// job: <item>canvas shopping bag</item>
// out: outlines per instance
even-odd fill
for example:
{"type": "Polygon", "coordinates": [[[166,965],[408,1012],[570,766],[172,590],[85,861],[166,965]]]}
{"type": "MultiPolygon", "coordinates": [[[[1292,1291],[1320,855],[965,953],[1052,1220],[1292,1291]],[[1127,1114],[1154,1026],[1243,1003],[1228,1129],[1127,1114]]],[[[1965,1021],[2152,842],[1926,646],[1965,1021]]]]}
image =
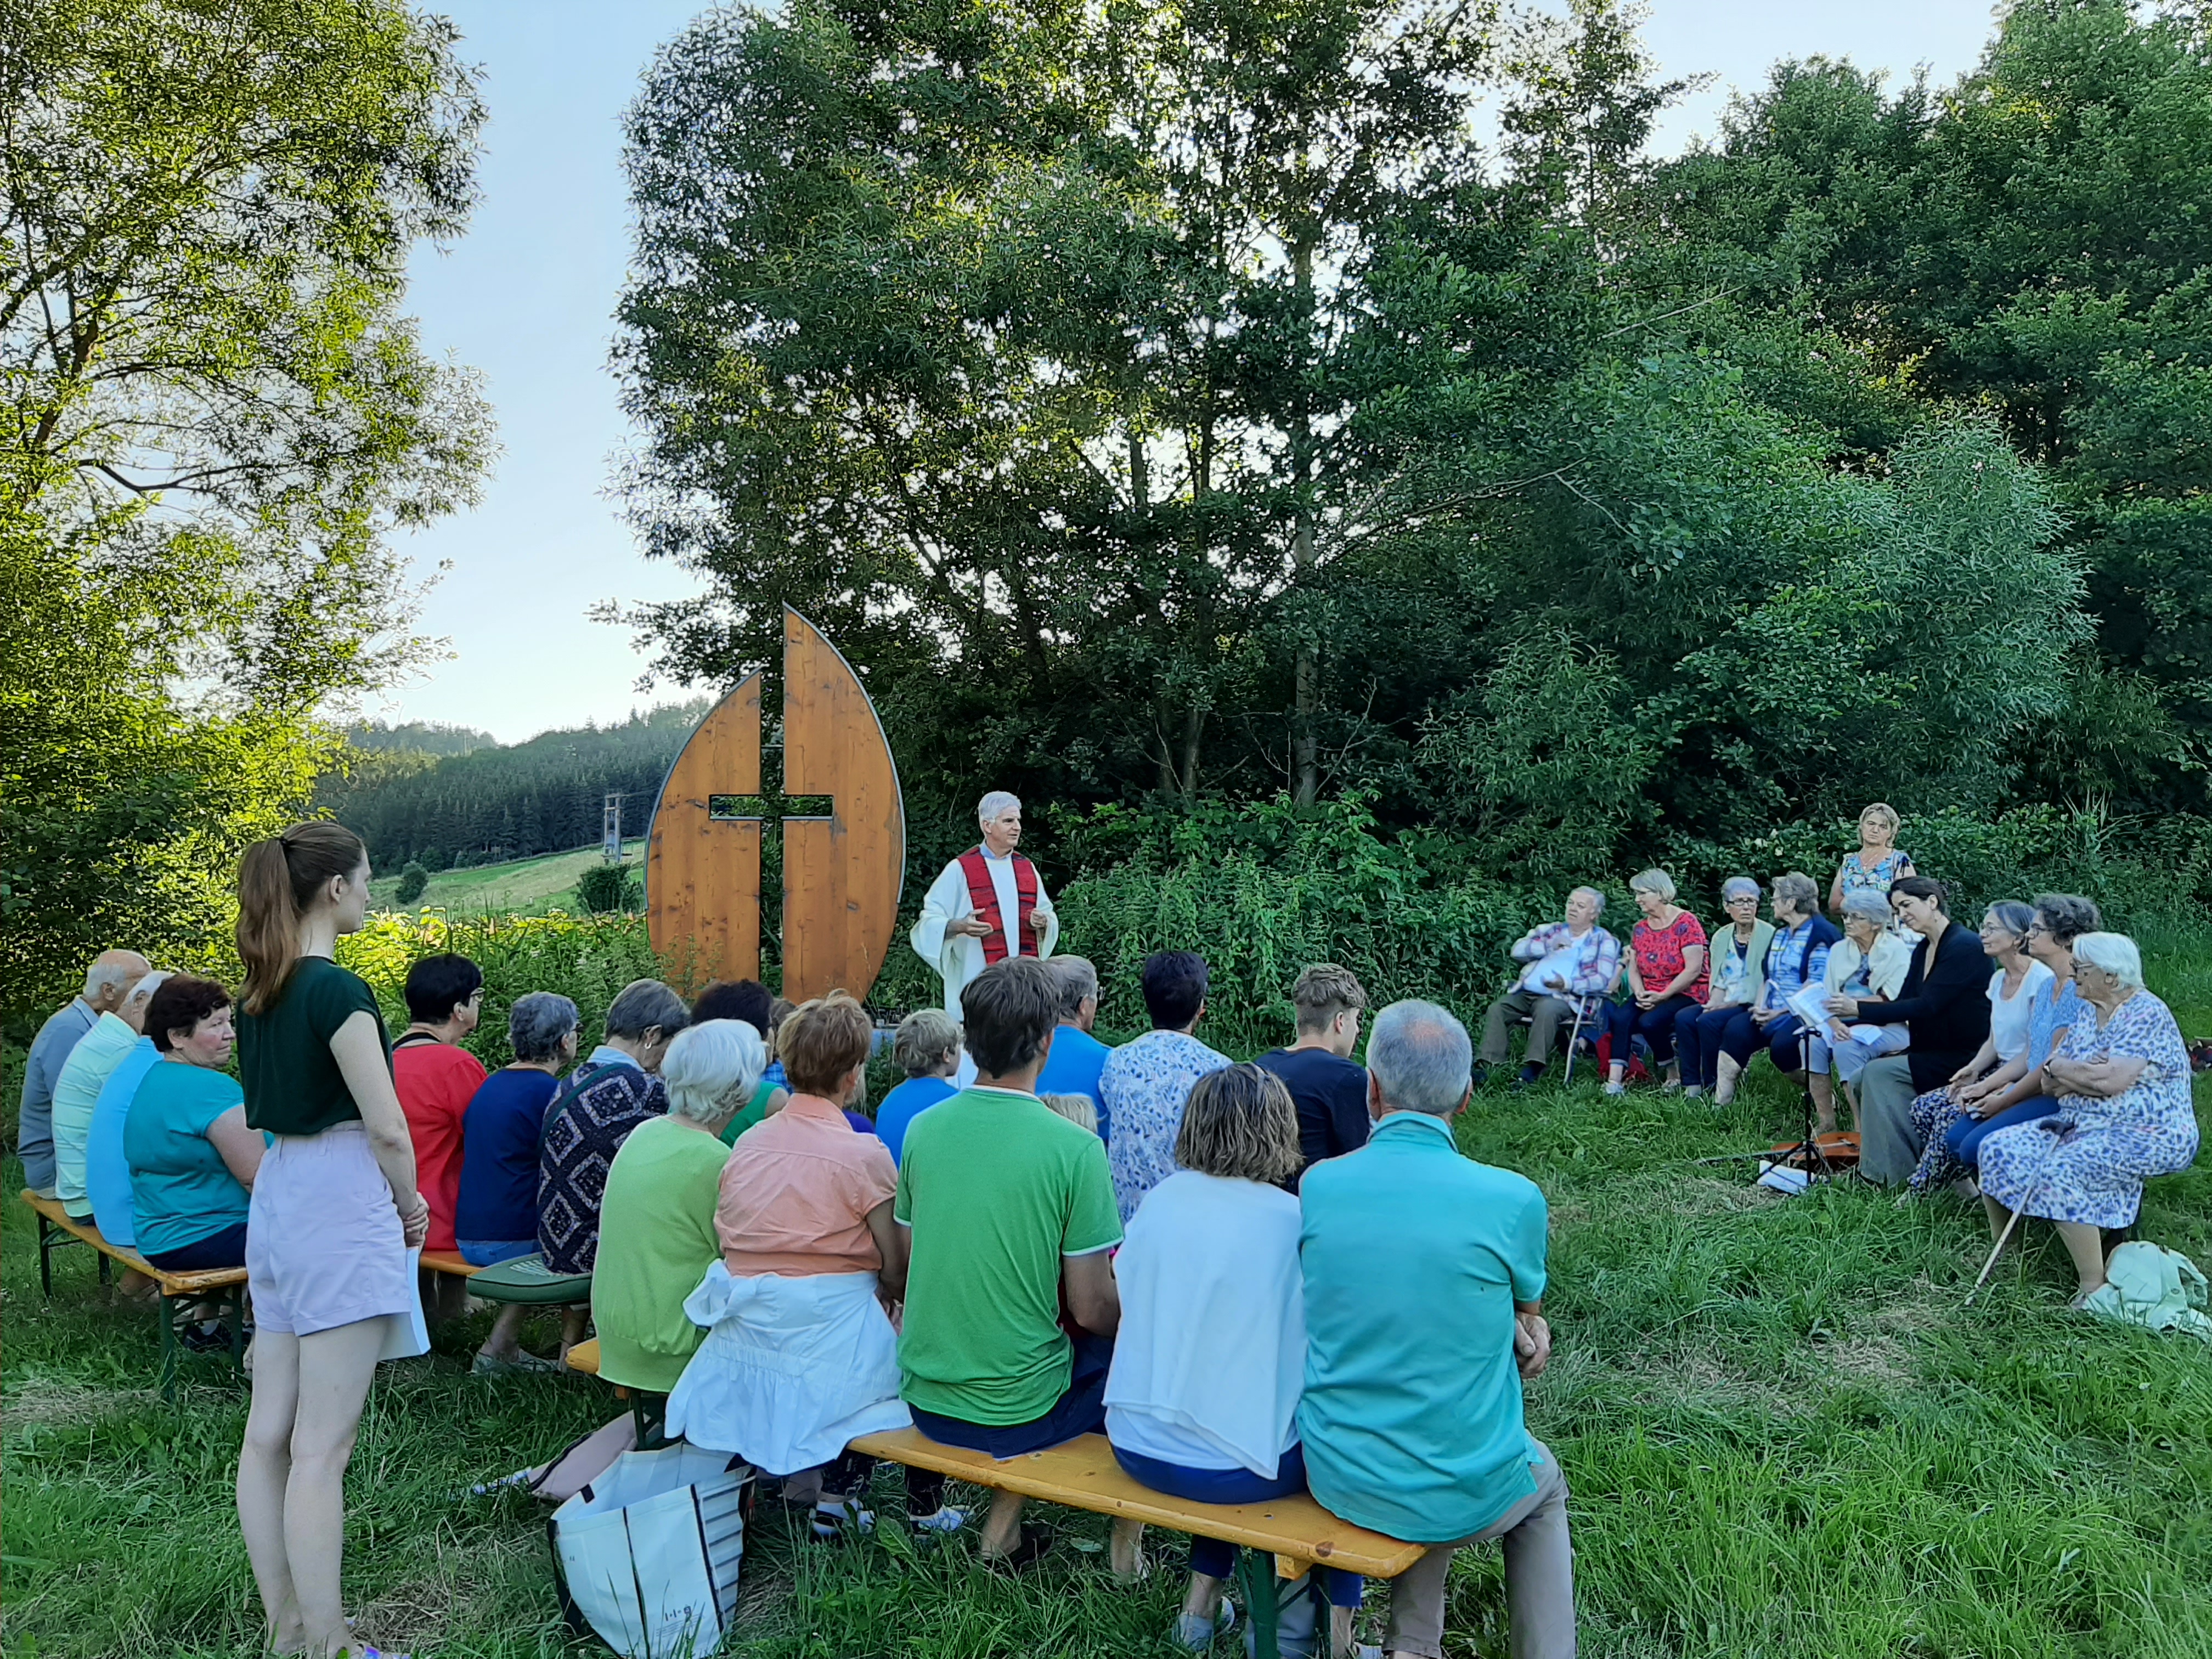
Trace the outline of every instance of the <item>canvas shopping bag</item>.
{"type": "Polygon", "coordinates": [[[679,1443],[657,1450],[626,1452],[599,1478],[565,1501],[548,1521],[558,1584],[571,1626],[595,1632],[624,1659],[702,1659],[718,1649],[736,1612],[746,1500],[755,1472],[744,1460],[679,1443]]]}

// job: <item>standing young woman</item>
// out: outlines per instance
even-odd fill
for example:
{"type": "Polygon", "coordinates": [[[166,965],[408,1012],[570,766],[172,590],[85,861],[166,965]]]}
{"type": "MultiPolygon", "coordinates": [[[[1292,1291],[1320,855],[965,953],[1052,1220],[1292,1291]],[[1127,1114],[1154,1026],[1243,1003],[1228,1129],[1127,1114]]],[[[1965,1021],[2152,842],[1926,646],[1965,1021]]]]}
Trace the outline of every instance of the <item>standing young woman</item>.
{"type": "Polygon", "coordinates": [[[1829,912],[1840,915],[1849,893],[1869,889],[1887,897],[1896,880],[1917,874],[1911,857],[1895,845],[1902,823],[1893,806],[1878,801],[1863,808],[1857,823],[1860,847],[1844,856],[1832,883],[1828,901],[1829,912]]]}
{"type": "Polygon", "coordinates": [[[249,848],[240,866],[237,943],[246,972],[237,1027],[247,1123],[274,1136],[253,1182],[246,1259],[258,1328],[254,1388],[236,1484],[241,1525],[276,1653],[324,1659],[377,1653],[351,1642],[340,1600],[344,1478],[390,1316],[411,1313],[417,1297],[407,1251],[425,1239],[430,1212],[418,1191],[410,1133],[391,1078],[388,1037],[369,987],[331,960],[337,937],[360,927],[368,899],[368,861],[360,838],[336,823],[313,822],[249,848]]]}

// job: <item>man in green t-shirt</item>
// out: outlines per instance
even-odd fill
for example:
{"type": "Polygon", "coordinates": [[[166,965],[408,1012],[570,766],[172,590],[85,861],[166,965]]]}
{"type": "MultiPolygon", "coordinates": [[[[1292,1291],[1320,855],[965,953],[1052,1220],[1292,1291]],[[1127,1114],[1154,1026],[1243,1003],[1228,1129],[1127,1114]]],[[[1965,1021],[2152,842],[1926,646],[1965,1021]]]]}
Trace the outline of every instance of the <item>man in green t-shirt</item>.
{"type": "MultiPolygon", "coordinates": [[[[1059,981],[1042,961],[1019,957],[988,968],[961,995],[968,1048],[979,1070],[975,1085],[918,1116],[907,1131],[894,1209],[909,1255],[900,1356],[903,1395],[920,1431],[933,1438],[1006,1459],[1103,1429],[1103,1392],[1121,1313],[1109,1254],[1122,1237],[1103,1142],[1037,1101],[1033,1085],[1047,1059],[1062,998],[1059,981]],[[1072,1343],[1060,1323],[1062,1290],[1072,1320],[1085,1334],[1072,1343]]],[[[1049,1541],[1042,1529],[1020,1528],[1021,1498],[1000,1492],[980,1537],[986,1558],[1033,1559],[1049,1541]]],[[[1115,1566],[1133,1571],[1139,1528],[1116,1522],[1115,1566]]]]}

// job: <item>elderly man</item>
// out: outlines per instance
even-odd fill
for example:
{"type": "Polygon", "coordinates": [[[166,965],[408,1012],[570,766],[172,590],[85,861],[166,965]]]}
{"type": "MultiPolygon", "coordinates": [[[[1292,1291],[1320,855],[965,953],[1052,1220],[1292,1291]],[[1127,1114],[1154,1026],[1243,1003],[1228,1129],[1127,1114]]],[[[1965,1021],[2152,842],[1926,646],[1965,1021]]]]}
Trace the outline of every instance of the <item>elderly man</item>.
{"type": "Polygon", "coordinates": [[[1366,1052],[1372,1134],[1363,1150],[1314,1165],[1303,1178],[1300,1255],[1309,1352],[1297,1421],[1312,1494],[1328,1510],[1358,1524],[1431,1548],[1394,1583],[1384,1650],[1399,1659],[1439,1659],[1450,1559],[1462,1547],[1502,1540],[1514,1659],[1571,1659],[1577,1639],[1565,1481],[1550,1450],[1526,1432],[1522,1382],[1543,1370],[1552,1340],[1540,1308],[1546,1285],[1547,1210],[1541,1191],[1522,1176],[1474,1162],[1459,1152],[1449,1121],[1471,1096],[1471,1042],[1458,1020],[1433,1003],[1403,1000],[1376,1018],[1366,1052]]]}
{"type": "Polygon", "coordinates": [[[1032,863],[1015,851],[1021,836],[1021,803],[1012,793],[996,790],[984,796],[977,807],[982,842],[950,861],[929,890],[910,938],[913,949],[943,978],[945,1011],[957,1019],[962,1018],[961,992],[988,966],[1014,957],[1049,957],[1058,934],[1057,915],[1032,863]]]}
{"type": "Polygon", "coordinates": [[[1103,1097],[1101,1077],[1107,1058],[1114,1050],[1093,1036],[1100,987],[1095,965],[1084,957],[1060,955],[1048,963],[1061,990],[1062,1000],[1050,1054],[1036,1084],[1037,1095],[1082,1095],[1091,1101],[1097,1112],[1097,1133],[1102,1140],[1110,1141],[1110,1113],[1103,1097]]]}
{"type": "Polygon", "coordinates": [[[1480,1060],[1474,1071],[1474,1085],[1480,1087],[1492,1067],[1505,1061],[1509,1052],[1508,1025],[1526,1020],[1530,1033],[1516,1085],[1525,1086],[1542,1076],[1563,1022],[1571,1024],[1578,1012],[1585,1023],[1594,1020],[1602,1000],[1612,994],[1620,978],[1622,961],[1619,940],[1596,925],[1605,906],[1604,896],[1593,887],[1575,888],[1566,901],[1564,921],[1534,927],[1510,949],[1512,959],[1527,963],[1512,988],[1492,1004],[1486,1013],[1480,1060]]]}
{"type": "Polygon", "coordinates": [[[110,1079],[142,1042],[147,1006],[154,993],[169,975],[165,972],[149,971],[137,975],[116,1011],[102,1012],[94,1025],[72,1048],[54,1083],[51,1104],[55,1195],[72,1220],[94,1224],[95,1218],[87,1184],[88,1156],[91,1127],[100,1096],[110,1079]]]}
{"type": "Polygon", "coordinates": [[[117,1012],[151,964],[136,951],[117,948],[100,954],[88,969],[82,994],[46,1019],[28,1050],[21,1098],[18,1139],[27,1184],[41,1197],[54,1197],[56,1176],[52,1120],[53,1090],[72,1051],[103,1014],[117,1012]]]}

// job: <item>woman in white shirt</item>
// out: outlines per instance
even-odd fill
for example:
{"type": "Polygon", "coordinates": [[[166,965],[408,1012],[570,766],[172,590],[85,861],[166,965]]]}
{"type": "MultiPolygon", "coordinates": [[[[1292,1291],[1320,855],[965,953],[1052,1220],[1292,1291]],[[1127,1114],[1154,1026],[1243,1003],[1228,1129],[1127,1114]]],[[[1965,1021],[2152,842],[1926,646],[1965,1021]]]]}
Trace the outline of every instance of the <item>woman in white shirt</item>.
{"type": "MultiPolygon", "coordinates": [[[[1191,1087],[1174,1151],[1176,1170],[1150,1190],[1131,1219],[1114,1265],[1122,1312],[1104,1398],[1108,1437],[1124,1471],[1146,1486],[1190,1501],[1236,1504],[1267,1502],[1304,1490],[1305,1473],[1296,1425],[1306,1352],[1297,1199],[1276,1185],[1301,1166],[1296,1109],[1281,1081],[1249,1062],[1206,1073],[1191,1087]]],[[[1193,1539],[1190,1588],[1175,1634],[1179,1646],[1201,1650],[1234,1616],[1221,1597],[1238,1552],[1220,1540],[1193,1539]]],[[[1363,1588],[1359,1576],[1326,1570],[1333,1651],[1349,1652],[1351,1618],[1363,1588]]],[[[1312,1605],[1294,1596],[1285,1602],[1286,1628],[1312,1605]]]]}

